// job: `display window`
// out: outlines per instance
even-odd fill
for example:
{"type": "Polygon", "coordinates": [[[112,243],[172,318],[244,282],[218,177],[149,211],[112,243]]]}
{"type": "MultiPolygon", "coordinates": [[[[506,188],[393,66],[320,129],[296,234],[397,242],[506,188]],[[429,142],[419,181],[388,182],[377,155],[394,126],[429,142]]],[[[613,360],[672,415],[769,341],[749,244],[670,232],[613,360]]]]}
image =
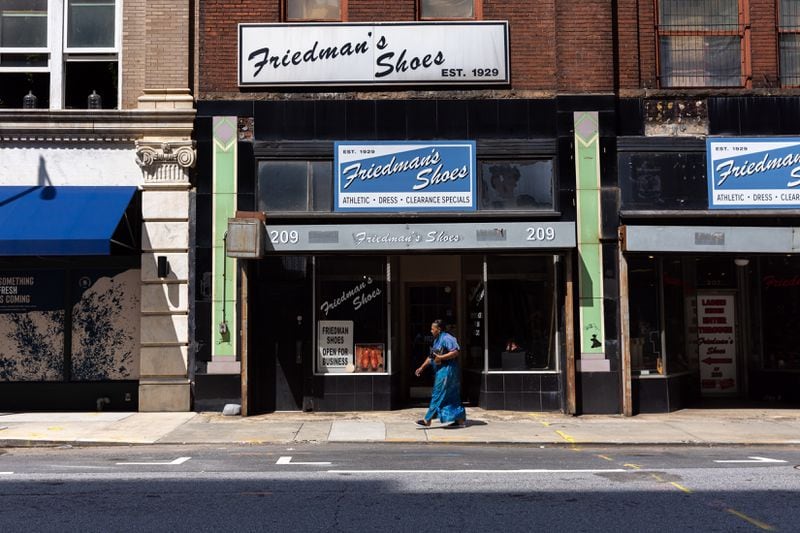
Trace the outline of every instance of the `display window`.
{"type": "Polygon", "coordinates": [[[552,211],[554,207],[553,183],[554,179],[553,162],[550,158],[546,160],[520,161],[485,161],[480,163],[481,183],[481,191],[480,206],[482,210],[513,211],[534,211],[539,210],[552,211]]]}
{"type": "Polygon", "coordinates": [[[762,330],[761,338],[764,368],[772,370],[800,370],[800,274],[800,258],[793,256],[767,257],[761,259],[759,280],[761,297],[759,307],[762,330]]]}
{"type": "Polygon", "coordinates": [[[332,257],[322,256],[315,258],[315,272],[316,354],[315,369],[317,374],[339,374],[384,373],[389,372],[388,343],[388,306],[387,261],[385,257],[332,257]]]}
{"type": "MultiPolygon", "coordinates": [[[[558,340],[557,294],[555,289],[556,271],[556,258],[552,256],[487,256],[486,261],[486,315],[487,370],[492,371],[553,371],[557,369],[558,340]]],[[[481,284],[473,284],[470,288],[474,296],[470,298],[470,317],[482,317],[481,312],[476,305],[477,300],[484,297],[481,284]]],[[[472,335],[480,333],[480,318],[472,318],[472,335]]]]}
{"type": "Polygon", "coordinates": [[[692,259],[646,256],[633,256],[628,258],[630,306],[630,352],[632,372],[641,376],[654,376],[680,373],[697,368],[698,329],[697,324],[697,298],[695,286],[696,272],[705,272],[707,264],[692,259]]]}
{"type": "Polygon", "coordinates": [[[132,268],[115,268],[97,269],[78,268],[74,269],[33,269],[0,271],[0,382],[49,381],[94,381],[139,379],[139,362],[140,270],[132,268]]]}
{"type": "MultiPolygon", "coordinates": [[[[477,192],[477,208],[480,213],[501,213],[505,214],[538,212],[551,213],[555,211],[555,167],[553,158],[504,160],[488,159],[478,161],[477,192]]],[[[334,168],[331,160],[290,160],[266,159],[258,162],[257,192],[258,198],[258,209],[272,216],[295,216],[299,213],[334,213],[334,168]]]]}

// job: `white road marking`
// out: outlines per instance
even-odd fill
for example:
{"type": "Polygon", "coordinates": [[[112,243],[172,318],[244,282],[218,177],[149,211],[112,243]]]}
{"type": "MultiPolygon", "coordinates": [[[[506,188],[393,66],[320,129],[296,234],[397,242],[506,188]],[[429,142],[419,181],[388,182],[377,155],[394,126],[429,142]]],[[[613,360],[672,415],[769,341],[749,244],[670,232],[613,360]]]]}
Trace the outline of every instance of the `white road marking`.
{"type": "Polygon", "coordinates": [[[119,462],[115,465],[180,465],[191,459],[191,457],[180,457],[170,462],[119,462]]]}
{"type": "Polygon", "coordinates": [[[713,462],[720,463],[786,463],[787,461],[783,460],[752,456],[745,460],[716,460],[713,462]]]}
{"type": "Polygon", "coordinates": [[[2,471],[4,472],[0,472],[0,475],[11,475],[14,473],[10,471],[2,471]]]}
{"type": "Polygon", "coordinates": [[[632,471],[623,469],[527,469],[505,470],[477,469],[451,470],[401,470],[327,470],[328,473],[343,474],[370,474],[377,473],[381,474],[390,473],[412,473],[416,474],[433,473],[437,474],[458,473],[502,473],[510,473],[514,474],[519,473],[614,473],[632,473],[632,471]]]}
{"type": "Polygon", "coordinates": [[[277,460],[276,464],[279,465],[331,465],[331,462],[292,462],[292,456],[282,456],[277,460]]]}

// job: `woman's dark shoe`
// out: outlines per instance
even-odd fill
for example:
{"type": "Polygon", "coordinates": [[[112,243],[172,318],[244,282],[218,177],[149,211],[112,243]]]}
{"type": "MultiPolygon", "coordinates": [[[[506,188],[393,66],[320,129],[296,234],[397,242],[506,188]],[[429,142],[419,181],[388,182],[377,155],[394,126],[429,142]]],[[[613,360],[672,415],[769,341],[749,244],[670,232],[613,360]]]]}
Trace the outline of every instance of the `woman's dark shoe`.
{"type": "Polygon", "coordinates": [[[423,419],[421,419],[416,421],[416,424],[426,427],[430,427],[431,422],[427,420],[423,419]]]}

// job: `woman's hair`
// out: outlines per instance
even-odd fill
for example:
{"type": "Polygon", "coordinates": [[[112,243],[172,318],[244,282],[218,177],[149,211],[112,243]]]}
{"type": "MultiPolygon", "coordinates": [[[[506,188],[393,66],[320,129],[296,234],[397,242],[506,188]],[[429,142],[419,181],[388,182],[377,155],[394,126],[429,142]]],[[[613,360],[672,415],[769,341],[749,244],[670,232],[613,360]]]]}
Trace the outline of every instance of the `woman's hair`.
{"type": "Polygon", "coordinates": [[[432,323],[432,325],[435,325],[438,329],[443,331],[444,329],[444,323],[442,319],[435,319],[432,323]]]}

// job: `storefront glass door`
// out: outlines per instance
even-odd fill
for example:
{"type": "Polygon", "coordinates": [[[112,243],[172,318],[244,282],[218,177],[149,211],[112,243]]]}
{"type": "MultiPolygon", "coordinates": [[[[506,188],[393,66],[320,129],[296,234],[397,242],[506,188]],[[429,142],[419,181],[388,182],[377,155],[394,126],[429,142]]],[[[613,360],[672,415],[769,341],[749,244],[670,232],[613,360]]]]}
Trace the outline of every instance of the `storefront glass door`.
{"type": "Polygon", "coordinates": [[[433,284],[411,284],[407,286],[407,316],[409,347],[410,364],[407,370],[410,374],[409,379],[412,384],[409,395],[412,403],[430,397],[430,393],[433,383],[433,371],[428,371],[418,378],[413,373],[424,361],[429,354],[429,350],[433,340],[430,331],[432,322],[437,319],[444,320],[447,330],[454,333],[453,328],[457,326],[456,307],[456,292],[454,283],[437,283],[433,284]]]}

